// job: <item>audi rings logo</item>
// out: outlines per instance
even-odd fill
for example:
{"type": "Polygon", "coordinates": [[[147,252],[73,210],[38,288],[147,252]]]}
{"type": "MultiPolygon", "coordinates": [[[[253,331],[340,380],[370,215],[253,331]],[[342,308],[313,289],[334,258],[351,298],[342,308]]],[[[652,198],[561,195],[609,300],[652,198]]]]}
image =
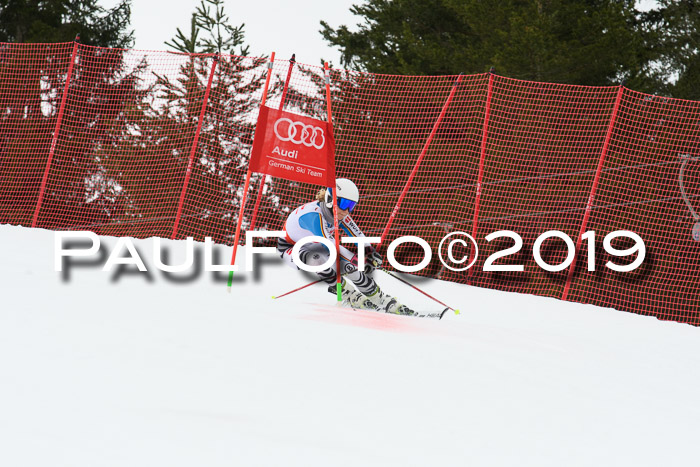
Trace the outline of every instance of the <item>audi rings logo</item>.
{"type": "Polygon", "coordinates": [[[322,149],[325,144],[325,136],[322,128],[311,125],[304,124],[303,122],[294,122],[287,118],[279,118],[274,125],[274,132],[278,139],[282,141],[288,141],[294,144],[302,144],[308,147],[313,147],[317,149],[322,149]]]}

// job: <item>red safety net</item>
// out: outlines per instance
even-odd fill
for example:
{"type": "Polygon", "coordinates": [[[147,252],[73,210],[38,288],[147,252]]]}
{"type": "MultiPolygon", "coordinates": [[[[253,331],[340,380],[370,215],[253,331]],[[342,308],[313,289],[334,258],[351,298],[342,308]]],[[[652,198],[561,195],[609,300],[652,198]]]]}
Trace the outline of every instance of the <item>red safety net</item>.
{"type": "MultiPolygon", "coordinates": [[[[700,198],[700,103],[647,95],[621,87],[590,87],[519,81],[487,73],[460,77],[390,76],[331,70],[331,80],[337,175],[353,179],[361,190],[361,203],[352,216],[369,236],[387,235],[382,249],[399,236],[420,236],[431,245],[435,257],[420,275],[479,286],[583,302],[700,325],[700,299],[694,283],[700,272],[700,243],[691,238],[700,198]],[[534,261],[537,237],[550,230],[562,231],[578,245],[575,267],[549,273],[534,261]],[[458,273],[445,267],[437,257],[438,246],[445,235],[458,231],[475,235],[480,250],[475,266],[458,273]],[[635,232],[647,245],[643,265],[631,272],[613,272],[606,263],[631,264],[639,253],[618,259],[603,247],[604,236],[619,229],[635,232]],[[523,271],[485,271],[488,256],[515,245],[505,236],[487,243],[485,236],[502,229],[517,232],[524,244],[516,253],[494,261],[496,265],[523,265],[523,271]],[[585,231],[595,231],[595,271],[588,271],[588,242],[579,240],[585,231]]],[[[51,229],[90,230],[102,235],[212,239],[230,245],[233,241],[268,59],[108,49],[68,43],[64,44],[0,44],[0,222],[51,229]]],[[[274,60],[266,106],[326,120],[325,85],[322,68],[274,60]]],[[[254,174],[249,189],[242,230],[280,230],[289,211],[313,198],[319,187],[254,174]]],[[[562,239],[550,238],[538,249],[543,260],[552,265],[563,263],[569,250],[562,239]]],[[[424,251],[413,243],[397,248],[396,258],[407,266],[422,261],[424,251]]],[[[617,238],[611,245],[620,251],[636,246],[631,238],[617,238]]],[[[453,252],[456,259],[474,252],[459,245],[453,252]]]]}

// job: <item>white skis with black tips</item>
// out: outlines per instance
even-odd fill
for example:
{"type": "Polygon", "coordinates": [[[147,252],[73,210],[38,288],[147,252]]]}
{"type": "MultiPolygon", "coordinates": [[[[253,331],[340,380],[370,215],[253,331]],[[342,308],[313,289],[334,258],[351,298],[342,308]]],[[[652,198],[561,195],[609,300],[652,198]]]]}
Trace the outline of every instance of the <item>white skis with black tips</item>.
{"type": "Polygon", "coordinates": [[[356,310],[375,311],[373,312],[392,314],[403,316],[409,316],[421,318],[431,318],[440,320],[442,318],[449,308],[447,307],[439,311],[416,311],[409,308],[404,305],[400,307],[398,312],[392,313],[384,312],[380,310],[370,309],[356,308],[349,305],[344,305],[344,307],[354,309],[352,310],[356,310]]]}
{"type": "Polygon", "coordinates": [[[318,309],[323,309],[329,311],[343,310],[356,311],[362,311],[382,314],[402,316],[410,316],[418,318],[428,318],[440,320],[450,308],[448,307],[438,311],[418,311],[412,310],[404,306],[403,308],[404,312],[402,313],[390,313],[374,309],[367,309],[354,307],[346,303],[333,305],[324,305],[317,303],[308,303],[318,309]]]}
{"type": "Polygon", "coordinates": [[[418,311],[413,311],[414,314],[409,316],[413,316],[423,318],[432,318],[440,320],[442,318],[449,308],[447,308],[447,307],[440,311],[432,311],[428,312],[418,311]]]}

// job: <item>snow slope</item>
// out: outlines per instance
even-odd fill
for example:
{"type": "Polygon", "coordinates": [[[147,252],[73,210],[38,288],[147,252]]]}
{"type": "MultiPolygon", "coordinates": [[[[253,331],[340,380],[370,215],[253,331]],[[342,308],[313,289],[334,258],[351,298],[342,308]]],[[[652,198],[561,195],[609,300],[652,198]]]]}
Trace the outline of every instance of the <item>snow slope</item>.
{"type": "MultiPolygon", "coordinates": [[[[54,232],[0,225],[0,465],[5,466],[394,466],[426,465],[551,466],[696,466],[700,431],[700,328],[606,309],[437,281],[419,281],[420,286],[463,312],[438,321],[334,309],[332,296],[319,285],[275,301],[269,297],[306,283],[309,279],[271,259],[258,266],[258,274],[237,273],[232,295],[207,273],[180,283],[167,279],[159,272],[117,275],[92,267],[71,268],[68,278],[53,270],[54,232]]],[[[428,300],[392,278],[383,275],[379,283],[417,309],[432,306],[428,300]]],[[[150,239],[134,241],[148,266],[153,245],[150,239]]],[[[184,242],[166,242],[175,261],[183,255],[184,242]]],[[[102,244],[114,245],[116,239],[102,236],[102,244]]]]}

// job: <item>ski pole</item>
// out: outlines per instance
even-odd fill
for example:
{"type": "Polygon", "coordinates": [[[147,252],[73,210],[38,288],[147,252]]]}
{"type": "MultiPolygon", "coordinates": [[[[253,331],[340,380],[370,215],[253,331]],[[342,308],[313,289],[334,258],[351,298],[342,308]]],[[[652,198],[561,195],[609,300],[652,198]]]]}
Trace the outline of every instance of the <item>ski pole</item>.
{"type": "Polygon", "coordinates": [[[414,285],[405,280],[388,270],[383,268],[381,268],[382,271],[398,280],[403,283],[411,287],[426,296],[443,306],[454,311],[455,315],[460,314],[460,311],[449,306],[434,297],[423,291],[414,285]]]}
{"type": "Polygon", "coordinates": [[[320,282],[324,280],[323,279],[319,279],[317,280],[312,282],[295,289],[280,295],[276,296],[272,296],[272,299],[277,299],[293,293],[320,282]]]}
{"type": "MultiPolygon", "coordinates": [[[[323,281],[324,279],[321,278],[312,282],[295,289],[280,295],[276,296],[272,296],[272,299],[277,299],[293,293],[323,281]]],[[[344,273],[340,275],[343,277],[349,273],[344,273]]]]}

